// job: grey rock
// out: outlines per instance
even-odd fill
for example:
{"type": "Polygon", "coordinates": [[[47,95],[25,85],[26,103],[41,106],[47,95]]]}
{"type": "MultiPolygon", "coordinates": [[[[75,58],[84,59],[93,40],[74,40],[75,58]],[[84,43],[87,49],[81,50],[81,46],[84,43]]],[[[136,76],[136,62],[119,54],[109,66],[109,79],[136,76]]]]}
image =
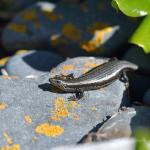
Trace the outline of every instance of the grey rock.
{"type": "Polygon", "coordinates": [[[127,138],[134,134],[138,129],[145,128],[150,129],[150,111],[149,107],[139,106],[134,106],[131,108],[124,108],[117,113],[116,113],[110,117],[112,118],[109,119],[100,126],[97,131],[93,131],[88,134],[85,136],[83,138],[80,143],[86,143],[97,142],[101,142],[105,140],[108,140],[118,138],[127,138]]]}
{"type": "Polygon", "coordinates": [[[98,142],[102,141],[107,140],[118,138],[125,138],[130,137],[132,133],[130,124],[132,119],[134,115],[135,117],[136,111],[132,108],[125,108],[125,110],[121,110],[117,113],[111,116],[111,118],[106,121],[96,132],[92,132],[88,134],[82,139],[81,143],[85,143],[98,142]]]}
{"type": "MultiPolygon", "coordinates": [[[[71,144],[75,144],[87,133],[95,126],[99,123],[103,122],[106,116],[110,116],[116,112],[122,103],[123,95],[125,88],[124,84],[118,80],[117,80],[110,85],[104,88],[92,91],[85,92],[84,100],[80,100],[75,102],[68,101],[68,97],[72,95],[71,93],[59,93],[54,90],[49,84],[49,77],[56,74],[65,73],[70,73],[70,69],[67,65],[67,64],[71,65],[73,62],[74,66],[72,70],[75,74],[77,76],[83,73],[85,66],[92,66],[86,63],[104,63],[106,60],[95,58],[80,57],[80,58],[69,59],[54,69],[48,74],[43,75],[35,79],[15,79],[11,78],[5,79],[2,77],[0,77],[0,101],[2,106],[5,103],[6,108],[5,109],[1,106],[0,115],[0,146],[6,146],[7,144],[3,134],[6,133],[13,139],[13,143],[20,145],[21,149],[26,150],[30,149],[35,150],[44,150],[61,145],[71,144]],[[49,126],[53,127],[54,125],[62,129],[54,133],[54,130],[48,132],[49,126]],[[25,116],[28,115],[32,118],[32,122],[29,118],[25,121],[25,116]],[[38,131],[34,130],[38,128],[42,127],[45,129],[38,131]],[[49,136],[45,136],[46,133],[51,135],[49,136]],[[67,70],[62,66],[68,67],[67,70]],[[48,126],[45,127],[45,122],[48,126]],[[53,134],[56,137],[51,137],[53,134]],[[62,130],[64,128],[64,133],[62,130]]],[[[89,69],[88,67],[85,69],[89,69]]]]}
{"type": "Polygon", "coordinates": [[[150,105],[150,89],[148,89],[145,93],[143,99],[144,104],[149,105],[150,105]]]}
{"type": "Polygon", "coordinates": [[[82,4],[78,5],[72,4],[68,4],[61,2],[56,4],[45,2],[39,2],[31,6],[18,14],[8,25],[5,29],[2,36],[3,44],[6,49],[10,51],[23,48],[30,49],[40,49],[47,48],[51,50],[53,49],[58,51],[64,55],[69,57],[75,56],[88,55],[88,52],[97,53],[104,56],[109,56],[117,50],[120,45],[125,44],[127,40],[138,25],[139,21],[132,21],[127,17],[120,13],[116,13],[116,11],[111,5],[111,1],[105,0],[87,0],[82,4]]]}
{"type": "Polygon", "coordinates": [[[133,97],[137,100],[142,100],[143,96],[147,89],[149,89],[150,85],[150,77],[149,79],[150,71],[150,54],[146,54],[142,48],[135,46],[133,47],[126,52],[126,53],[123,57],[123,59],[130,61],[138,65],[139,66],[139,70],[138,74],[134,74],[133,76],[133,73],[130,77],[130,89],[132,96],[133,97]]]}
{"type": "Polygon", "coordinates": [[[45,73],[48,73],[51,69],[64,60],[64,58],[54,53],[45,51],[33,51],[33,50],[24,54],[17,54],[10,58],[6,65],[5,66],[6,72],[7,70],[8,75],[12,76],[13,75],[21,77],[31,76],[31,75],[35,76],[39,76],[45,73]]]}

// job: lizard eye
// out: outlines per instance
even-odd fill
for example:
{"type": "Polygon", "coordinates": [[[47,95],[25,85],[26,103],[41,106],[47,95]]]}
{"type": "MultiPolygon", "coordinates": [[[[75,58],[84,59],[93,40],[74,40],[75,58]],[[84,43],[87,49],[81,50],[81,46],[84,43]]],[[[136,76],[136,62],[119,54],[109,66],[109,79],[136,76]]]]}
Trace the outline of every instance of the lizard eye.
{"type": "Polygon", "coordinates": [[[55,82],[58,84],[62,83],[58,80],[55,82]]]}

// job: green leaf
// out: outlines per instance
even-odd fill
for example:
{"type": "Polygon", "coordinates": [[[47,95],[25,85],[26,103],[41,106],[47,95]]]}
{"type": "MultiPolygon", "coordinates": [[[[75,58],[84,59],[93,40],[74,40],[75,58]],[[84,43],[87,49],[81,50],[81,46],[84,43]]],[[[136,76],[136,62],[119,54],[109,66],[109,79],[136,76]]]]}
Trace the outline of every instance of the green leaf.
{"type": "Polygon", "coordinates": [[[112,3],[113,7],[114,5],[116,9],[117,8],[116,5],[118,5],[119,9],[125,14],[132,17],[144,16],[148,14],[150,14],[150,0],[113,0],[112,3]]]}
{"type": "Polygon", "coordinates": [[[134,134],[134,135],[136,138],[136,150],[150,150],[150,130],[148,129],[140,129],[136,130],[136,132],[134,134]]]}
{"type": "Polygon", "coordinates": [[[136,31],[135,31],[130,40],[131,43],[136,44],[141,47],[143,48],[146,53],[150,53],[150,15],[146,16],[145,18],[136,31]]]}

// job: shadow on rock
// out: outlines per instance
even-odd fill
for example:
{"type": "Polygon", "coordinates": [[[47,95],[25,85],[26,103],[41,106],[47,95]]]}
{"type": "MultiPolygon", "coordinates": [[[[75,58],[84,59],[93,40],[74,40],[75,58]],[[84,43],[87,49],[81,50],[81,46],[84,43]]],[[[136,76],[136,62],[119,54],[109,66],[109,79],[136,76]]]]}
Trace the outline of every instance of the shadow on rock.
{"type": "Polygon", "coordinates": [[[99,130],[106,121],[107,123],[107,121],[110,117],[111,116],[106,116],[106,120],[105,120],[102,122],[96,125],[93,129],[89,131],[89,133],[82,137],[81,140],[78,141],[77,144],[86,143],[90,143],[94,141],[96,141],[96,138],[95,140],[96,136],[93,136],[97,134],[95,134],[98,130],[98,128],[99,130]]]}
{"type": "Polygon", "coordinates": [[[23,61],[33,68],[37,70],[43,71],[45,72],[51,70],[49,69],[57,66],[55,65],[57,65],[61,62],[65,60],[60,56],[54,53],[43,51],[45,52],[39,51],[37,52],[30,52],[26,55],[24,55],[22,59],[23,59],[23,61]]]}
{"type": "Polygon", "coordinates": [[[45,84],[40,84],[38,87],[44,91],[48,91],[53,93],[57,93],[62,94],[67,92],[62,91],[56,87],[55,87],[52,85],[48,83],[43,83],[45,84]]]}

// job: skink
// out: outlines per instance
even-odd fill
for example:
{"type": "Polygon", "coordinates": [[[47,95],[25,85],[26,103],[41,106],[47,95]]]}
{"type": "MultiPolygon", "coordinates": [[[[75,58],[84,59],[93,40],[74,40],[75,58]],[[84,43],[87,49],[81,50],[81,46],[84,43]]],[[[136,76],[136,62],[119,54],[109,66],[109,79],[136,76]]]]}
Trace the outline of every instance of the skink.
{"type": "Polygon", "coordinates": [[[110,59],[108,62],[98,66],[92,69],[86,73],[77,78],[75,78],[74,79],[73,74],[71,74],[67,76],[63,76],[59,75],[49,79],[50,83],[54,86],[65,92],[72,93],[76,93],[76,98],[79,99],[83,97],[83,95],[84,91],[93,90],[101,88],[110,84],[116,80],[117,79],[119,79],[124,82],[127,87],[128,85],[128,79],[126,75],[126,72],[129,71],[137,70],[138,68],[138,66],[137,65],[127,61],[123,61],[115,59],[110,59]]]}

